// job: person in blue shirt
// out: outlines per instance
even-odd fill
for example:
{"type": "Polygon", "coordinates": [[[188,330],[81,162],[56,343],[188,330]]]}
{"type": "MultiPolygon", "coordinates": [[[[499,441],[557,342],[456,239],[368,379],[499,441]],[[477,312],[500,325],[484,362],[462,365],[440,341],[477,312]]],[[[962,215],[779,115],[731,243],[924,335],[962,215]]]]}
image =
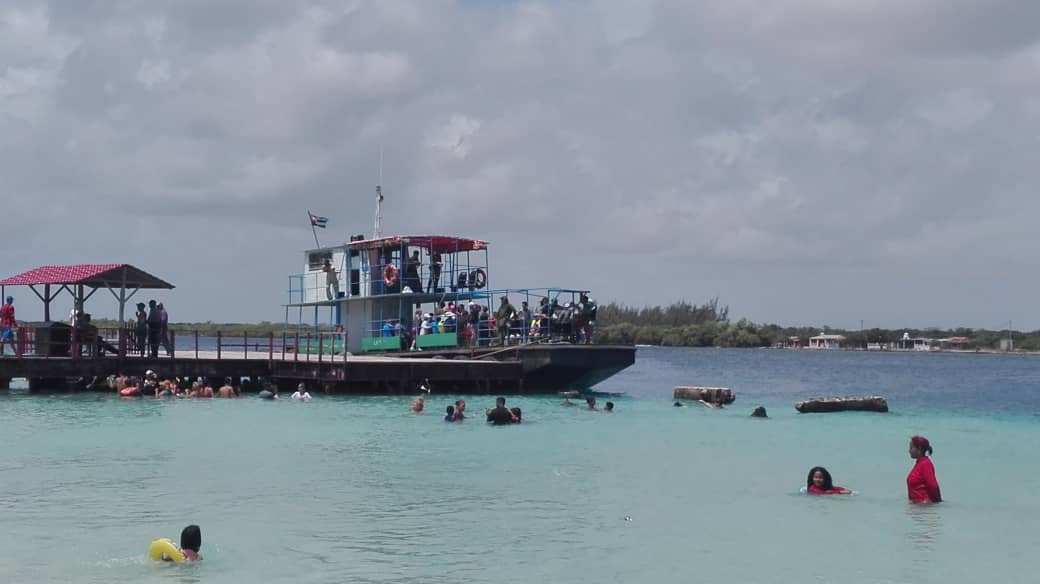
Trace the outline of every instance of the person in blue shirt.
{"type": "Polygon", "coordinates": [[[394,336],[394,329],[393,325],[390,321],[386,321],[382,328],[382,337],[390,337],[394,336]]]}

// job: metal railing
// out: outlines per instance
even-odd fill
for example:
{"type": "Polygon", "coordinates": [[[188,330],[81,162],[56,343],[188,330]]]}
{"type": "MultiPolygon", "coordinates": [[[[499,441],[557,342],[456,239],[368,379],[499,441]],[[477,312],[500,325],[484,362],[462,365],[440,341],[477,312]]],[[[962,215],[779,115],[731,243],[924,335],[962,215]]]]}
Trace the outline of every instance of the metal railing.
{"type": "Polygon", "coordinates": [[[151,335],[134,327],[55,327],[50,325],[16,327],[13,341],[7,343],[0,358],[69,359],[195,359],[259,359],[304,362],[347,362],[346,336],[343,332],[323,331],[251,335],[244,333],[229,334],[218,330],[214,336],[203,335],[197,330],[168,329],[151,335]],[[13,345],[14,354],[9,354],[13,345]]]}

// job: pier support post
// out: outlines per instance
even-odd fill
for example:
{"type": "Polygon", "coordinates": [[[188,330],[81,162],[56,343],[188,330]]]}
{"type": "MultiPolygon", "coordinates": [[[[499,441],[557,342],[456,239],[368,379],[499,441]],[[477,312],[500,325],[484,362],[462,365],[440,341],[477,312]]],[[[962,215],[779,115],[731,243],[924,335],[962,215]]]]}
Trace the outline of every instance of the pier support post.
{"type": "Polygon", "coordinates": [[[0,377],[0,391],[5,391],[10,389],[11,378],[6,378],[0,377]]]}

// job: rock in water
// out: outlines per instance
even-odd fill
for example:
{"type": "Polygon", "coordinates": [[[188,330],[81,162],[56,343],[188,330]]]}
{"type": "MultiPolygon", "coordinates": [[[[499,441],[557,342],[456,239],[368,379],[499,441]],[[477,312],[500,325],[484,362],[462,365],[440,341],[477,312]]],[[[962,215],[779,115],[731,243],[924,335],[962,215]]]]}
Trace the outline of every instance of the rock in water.
{"type": "Polygon", "coordinates": [[[673,399],[681,399],[698,401],[701,400],[715,404],[730,404],[734,402],[735,398],[730,388],[687,386],[679,386],[674,389],[673,394],[673,399]]]}
{"type": "Polygon", "coordinates": [[[862,397],[842,397],[818,398],[795,403],[795,409],[801,413],[821,413],[845,411],[857,411],[888,412],[889,408],[885,399],[879,396],[864,396],[862,397]]]}

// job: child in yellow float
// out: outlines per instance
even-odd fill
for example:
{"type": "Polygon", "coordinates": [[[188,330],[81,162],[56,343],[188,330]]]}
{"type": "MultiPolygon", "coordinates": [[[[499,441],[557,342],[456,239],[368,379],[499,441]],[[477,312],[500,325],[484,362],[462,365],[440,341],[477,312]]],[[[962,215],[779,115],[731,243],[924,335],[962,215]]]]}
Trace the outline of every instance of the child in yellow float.
{"type": "Polygon", "coordinates": [[[175,562],[179,563],[203,560],[198,552],[201,546],[201,531],[198,525],[189,525],[182,530],[180,541],[180,548],[176,547],[168,538],[161,538],[152,542],[149,549],[149,557],[154,560],[175,562]]]}

